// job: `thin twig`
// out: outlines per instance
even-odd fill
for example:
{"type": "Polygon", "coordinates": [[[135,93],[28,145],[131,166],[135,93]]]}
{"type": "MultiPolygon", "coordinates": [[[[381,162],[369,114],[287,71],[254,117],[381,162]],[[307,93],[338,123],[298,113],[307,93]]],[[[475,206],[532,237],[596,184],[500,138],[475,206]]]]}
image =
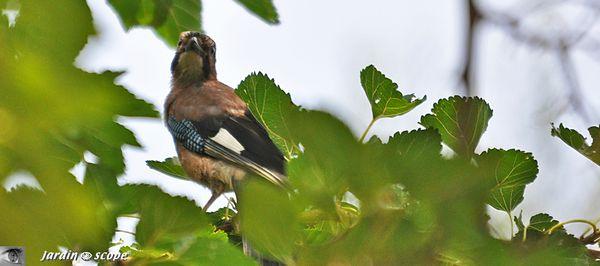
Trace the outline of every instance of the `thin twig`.
{"type": "Polygon", "coordinates": [[[463,62],[464,66],[462,70],[461,76],[461,80],[463,84],[466,96],[472,96],[477,94],[476,89],[473,83],[473,64],[475,53],[476,53],[475,48],[475,31],[476,27],[481,19],[481,15],[478,9],[475,5],[474,0],[467,0],[469,17],[469,20],[465,38],[465,49],[464,53],[465,57],[463,62]]]}
{"type": "MultiPolygon", "coordinates": [[[[522,17],[517,17],[504,13],[498,12],[488,9],[479,9],[479,13],[484,21],[491,23],[504,31],[517,42],[525,43],[531,46],[546,49],[552,51],[558,55],[562,75],[569,92],[569,100],[572,107],[584,120],[589,121],[590,117],[589,111],[584,101],[584,95],[581,88],[576,70],[570,55],[572,49],[582,42],[587,37],[589,32],[597,22],[600,9],[600,4],[595,5],[582,0],[576,2],[571,0],[572,3],[580,2],[589,6],[593,5],[597,9],[590,20],[579,31],[569,34],[562,34],[558,37],[541,35],[525,31],[521,26],[522,17]]],[[[534,5],[536,9],[566,2],[564,1],[548,1],[542,5],[534,5]]],[[[536,10],[529,9],[530,13],[536,10]]]]}
{"type": "Polygon", "coordinates": [[[570,93],[569,100],[574,110],[582,116],[585,121],[590,121],[590,117],[588,112],[583,101],[584,97],[577,77],[577,73],[571,58],[569,50],[567,46],[563,46],[562,48],[558,49],[558,55],[563,77],[568,88],[570,93]]]}

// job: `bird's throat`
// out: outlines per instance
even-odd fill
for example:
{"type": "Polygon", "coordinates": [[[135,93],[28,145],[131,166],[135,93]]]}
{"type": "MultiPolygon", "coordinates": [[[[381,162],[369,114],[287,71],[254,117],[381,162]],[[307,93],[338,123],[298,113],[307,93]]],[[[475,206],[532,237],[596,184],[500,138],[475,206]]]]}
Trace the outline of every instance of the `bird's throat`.
{"type": "Polygon", "coordinates": [[[204,61],[202,57],[196,53],[192,52],[185,52],[180,55],[176,70],[173,75],[174,82],[187,84],[194,83],[201,83],[206,79],[207,73],[205,73],[204,61]]]}
{"type": "Polygon", "coordinates": [[[177,84],[182,86],[199,85],[208,80],[216,80],[217,76],[214,61],[215,60],[209,57],[204,57],[194,52],[185,52],[176,57],[178,62],[173,73],[173,84],[177,84]]]}

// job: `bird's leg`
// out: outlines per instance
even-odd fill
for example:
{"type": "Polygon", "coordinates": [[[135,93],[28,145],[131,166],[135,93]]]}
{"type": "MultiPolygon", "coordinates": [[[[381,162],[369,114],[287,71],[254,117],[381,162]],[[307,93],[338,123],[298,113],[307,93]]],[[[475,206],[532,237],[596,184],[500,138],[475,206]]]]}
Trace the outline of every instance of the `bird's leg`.
{"type": "Polygon", "coordinates": [[[227,208],[232,210],[237,211],[237,205],[235,199],[230,197],[224,197],[226,198],[228,202],[227,204],[227,208]]]}
{"type": "Polygon", "coordinates": [[[213,191],[210,198],[206,204],[204,205],[203,210],[203,211],[207,212],[208,209],[212,204],[221,194],[213,191]]]}

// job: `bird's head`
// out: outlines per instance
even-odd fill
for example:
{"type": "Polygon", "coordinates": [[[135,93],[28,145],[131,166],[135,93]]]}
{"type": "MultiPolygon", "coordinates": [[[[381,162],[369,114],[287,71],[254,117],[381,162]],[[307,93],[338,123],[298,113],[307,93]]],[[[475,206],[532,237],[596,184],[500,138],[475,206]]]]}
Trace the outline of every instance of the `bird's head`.
{"type": "Polygon", "coordinates": [[[181,33],[179,39],[175,56],[173,59],[171,66],[171,72],[175,81],[192,82],[201,82],[210,79],[216,79],[216,71],[215,67],[216,57],[216,46],[214,41],[206,35],[198,32],[187,31],[181,33]]]}

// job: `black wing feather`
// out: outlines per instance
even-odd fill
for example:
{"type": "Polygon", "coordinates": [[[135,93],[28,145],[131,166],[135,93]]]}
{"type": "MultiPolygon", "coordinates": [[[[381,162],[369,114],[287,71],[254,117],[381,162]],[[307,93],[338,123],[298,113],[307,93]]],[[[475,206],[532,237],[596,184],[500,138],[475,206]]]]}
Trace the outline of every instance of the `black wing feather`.
{"type": "Polygon", "coordinates": [[[244,116],[239,117],[224,115],[207,117],[201,120],[186,120],[178,121],[169,117],[167,125],[173,136],[187,148],[194,152],[203,154],[235,164],[252,171],[279,185],[285,183],[285,178],[284,159],[282,154],[269,137],[268,133],[257,120],[253,117],[251,113],[247,110],[244,116]],[[244,149],[239,153],[228,148],[224,145],[212,139],[224,128],[244,149]],[[195,142],[202,142],[198,150],[199,145],[195,142]]]}
{"type": "Polygon", "coordinates": [[[244,117],[231,117],[223,122],[223,127],[236,138],[244,148],[241,154],[245,157],[259,164],[282,174],[285,174],[284,165],[284,158],[281,152],[272,141],[266,131],[258,121],[253,116],[248,110],[244,117]]]}

